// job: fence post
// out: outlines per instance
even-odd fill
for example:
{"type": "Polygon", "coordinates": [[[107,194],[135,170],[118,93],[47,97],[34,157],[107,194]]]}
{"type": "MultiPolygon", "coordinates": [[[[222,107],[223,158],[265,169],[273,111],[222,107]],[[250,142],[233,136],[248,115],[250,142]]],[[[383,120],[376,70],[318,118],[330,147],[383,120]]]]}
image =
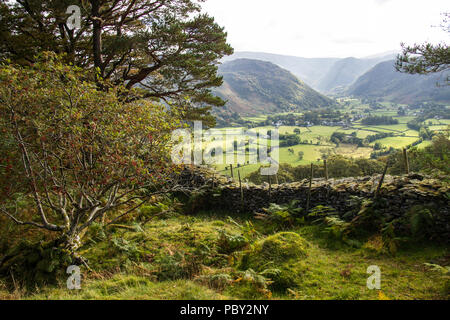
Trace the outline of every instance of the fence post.
{"type": "Polygon", "coordinates": [[[408,157],[407,150],[405,147],[403,150],[403,154],[404,162],[405,166],[406,174],[410,174],[410,169],[408,157]]]}
{"type": "Polygon", "coordinates": [[[268,177],[269,187],[269,198],[271,198],[271,179],[270,175],[266,176],[268,177]]]}
{"type": "Polygon", "coordinates": [[[313,177],[313,164],[311,163],[310,179],[309,183],[309,187],[307,197],[307,202],[306,209],[307,213],[309,211],[311,196],[312,183],[313,177]]]}
{"type": "Polygon", "coordinates": [[[330,198],[329,197],[330,189],[330,187],[328,183],[329,176],[328,175],[328,168],[327,159],[324,159],[324,164],[325,176],[327,192],[326,195],[326,199],[330,198]]]}
{"type": "Polygon", "coordinates": [[[231,173],[231,177],[234,178],[233,167],[233,166],[234,165],[230,164],[231,173]]]}
{"type": "Polygon", "coordinates": [[[242,185],[240,171],[239,169],[238,172],[239,184],[240,188],[241,200],[241,206],[243,210],[244,207],[244,195],[242,185]]]}
{"type": "Polygon", "coordinates": [[[385,176],[387,172],[389,164],[389,161],[387,161],[381,178],[379,184],[375,193],[374,199],[377,199],[383,183],[384,182],[385,176]]]}

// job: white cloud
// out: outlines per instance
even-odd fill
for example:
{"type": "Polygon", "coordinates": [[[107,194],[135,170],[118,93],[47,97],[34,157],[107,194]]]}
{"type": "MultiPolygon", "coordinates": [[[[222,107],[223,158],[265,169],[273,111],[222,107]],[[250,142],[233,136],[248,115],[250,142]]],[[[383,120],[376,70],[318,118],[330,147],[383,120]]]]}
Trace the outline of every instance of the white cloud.
{"type": "Polygon", "coordinates": [[[237,51],[259,51],[309,57],[319,57],[332,56],[339,57],[354,56],[359,57],[381,52],[400,49],[400,42],[412,43],[425,41],[440,42],[448,40],[449,35],[438,28],[433,28],[432,25],[439,25],[442,12],[449,11],[448,1],[443,0],[309,0],[209,0],[203,5],[205,11],[214,16],[219,24],[225,27],[229,35],[229,41],[237,51]]]}

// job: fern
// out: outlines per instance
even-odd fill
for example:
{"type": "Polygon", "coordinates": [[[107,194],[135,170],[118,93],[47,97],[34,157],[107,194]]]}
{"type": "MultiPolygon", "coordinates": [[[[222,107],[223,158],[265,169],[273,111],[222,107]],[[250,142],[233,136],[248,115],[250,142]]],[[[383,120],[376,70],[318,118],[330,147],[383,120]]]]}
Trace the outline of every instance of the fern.
{"type": "Polygon", "coordinates": [[[442,273],[444,275],[450,275],[450,266],[445,266],[445,267],[435,264],[428,263],[424,263],[424,265],[428,267],[433,271],[442,273]]]}

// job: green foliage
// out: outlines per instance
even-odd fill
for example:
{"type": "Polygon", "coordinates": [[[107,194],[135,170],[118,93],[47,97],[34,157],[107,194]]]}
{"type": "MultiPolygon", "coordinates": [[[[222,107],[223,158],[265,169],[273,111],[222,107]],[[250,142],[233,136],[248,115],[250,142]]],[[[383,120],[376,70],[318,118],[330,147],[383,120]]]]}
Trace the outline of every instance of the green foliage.
{"type": "Polygon", "coordinates": [[[269,269],[277,269],[277,272],[266,272],[271,274],[270,280],[274,282],[270,286],[276,290],[284,291],[288,288],[296,287],[300,285],[304,266],[300,263],[307,255],[308,243],[301,237],[297,234],[292,232],[283,232],[275,234],[255,243],[249,251],[243,256],[240,267],[242,270],[252,269],[258,272],[262,272],[269,269]]]}
{"type": "MultiPolygon", "coordinates": [[[[425,43],[423,44],[414,44],[413,46],[409,46],[402,44],[403,49],[402,54],[398,55],[396,63],[396,70],[402,72],[410,74],[426,74],[442,72],[449,69],[450,65],[450,50],[447,44],[441,43],[435,45],[430,43],[425,43]]],[[[450,13],[444,13],[444,18],[442,24],[442,28],[446,33],[450,32],[449,24],[450,13]]],[[[445,84],[449,83],[449,79],[448,76],[445,80],[445,84]]]]}
{"type": "Polygon", "coordinates": [[[424,140],[432,140],[433,137],[435,133],[428,128],[426,127],[422,127],[419,132],[419,137],[424,140]]]}
{"type": "Polygon", "coordinates": [[[64,249],[58,242],[52,241],[46,243],[42,242],[36,243],[32,243],[24,240],[4,254],[2,265],[0,265],[0,277],[6,281],[10,287],[20,285],[26,288],[34,288],[41,285],[55,284],[65,276],[66,269],[74,261],[70,252],[64,249]]]}
{"type": "Polygon", "coordinates": [[[345,133],[339,132],[334,132],[330,138],[330,141],[337,144],[341,143],[352,144],[362,147],[363,145],[363,139],[357,137],[353,135],[349,135],[345,133]]]}
{"type": "Polygon", "coordinates": [[[129,241],[120,237],[121,238],[117,238],[113,237],[111,241],[112,246],[120,252],[124,254],[131,260],[138,260],[142,255],[142,253],[139,248],[137,244],[137,243],[129,241]]]}
{"type": "Polygon", "coordinates": [[[431,263],[424,263],[424,265],[434,272],[442,274],[443,292],[444,294],[447,298],[450,297],[450,266],[443,266],[431,263]]]}
{"type": "Polygon", "coordinates": [[[212,95],[209,88],[221,86],[222,78],[217,75],[217,64],[223,56],[231,54],[234,50],[226,42],[227,33],[209,15],[200,13],[201,7],[197,1],[185,0],[173,0],[158,2],[148,0],[126,1],[53,1],[35,0],[31,2],[2,2],[1,7],[2,18],[0,22],[2,33],[2,40],[0,44],[0,54],[3,59],[8,58],[15,62],[26,64],[35,62],[35,55],[43,50],[66,54],[65,62],[91,70],[89,79],[93,80],[98,77],[125,86],[129,89],[139,86],[139,93],[135,91],[130,93],[131,97],[141,97],[176,101],[186,107],[185,114],[188,118],[202,118],[212,124],[213,118],[208,114],[209,108],[199,105],[222,106],[225,101],[212,95]],[[78,5],[81,9],[81,27],[70,30],[66,23],[70,15],[65,12],[70,5],[78,5]],[[191,99],[185,100],[186,95],[191,99]]]}
{"type": "Polygon", "coordinates": [[[249,269],[244,271],[238,271],[237,273],[238,279],[234,280],[232,286],[226,291],[230,293],[246,299],[270,299],[272,295],[268,288],[272,281],[266,277],[277,273],[278,270],[265,270],[259,273],[254,271],[253,269],[249,269]]]}
{"type": "Polygon", "coordinates": [[[400,122],[399,121],[388,116],[371,116],[364,118],[361,122],[362,124],[367,125],[390,125],[397,124],[400,122]]]}
{"type": "Polygon", "coordinates": [[[397,236],[395,230],[395,221],[388,223],[387,222],[381,231],[383,246],[390,254],[394,255],[397,253],[398,249],[400,243],[403,239],[397,236]]]}
{"type": "Polygon", "coordinates": [[[294,146],[300,144],[301,141],[299,136],[295,134],[289,134],[285,135],[281,135],[279,136],[280,142],[279,146],[282,147],[287,147],[294,146]]]}
{"type": "MultiPolygon", "coordinates": [[[[96,243],[86,242],[81,249],[94,273],[83,270],[82,290],[66,290],[66,274],[59,285],[40,285],[38,290],[20,291],[22,280],[19,273],[13,273],[19,289],[10,292],[0,278],[0,299],[163,299],[284,299],[378,299],[378,293],[366,289],[367,263],[379,265],[383,273],[384,293],[392,299],[444,299],[448,297],[443,289],[448,282],[448,275],[430,266],[425,268],[417,267],[425,263],[436,264],[446,269],[448,263],[448,248],[434,245],[428,246],[417,244],[411,247],[399,246],[395,256],[388,253],[380,233],[370,238],[373,249],[369,249],[367,243],[361,249],[357,246],[327,246],[328,243],[338,243],[336,238],[331,242],[323,230],[328,227],[325,223],[297,226],[289,233],[267,234],[266,223],[245,221],[238,216],[231,219],[215,212],[190,216],[181,215],[164,219],[156,219],[142,226],[142,231],[136,230],[131,222],[123,225],[131,228],[102,228],[100,224],[93,224],[85,237],[96,235],[96,243]],[[236,252],[231,255],[218,254],[217,242],[221,230],[250,239],[251,247],[243,253],[236,252]],[[133,256],[133,247],[137,248],[140,254],[133,256]],[[114,238],[117,245],[111,243],[114,238]],[[252,265],[244,265],[246,261],[252,265]]],[[[326,212],[325,208],[321,208],[320,212],[326,212]]]]}
{"type": "Polygon", "coordinates": [[[324,218],[324,222],[328,227],[326,228],[326,232],[329,232],[334,238],[338,239],[343,240],[346,234],[349,223],[344,221],[337,216],[329,216],[324,218]]]}
{"type": "Polygon", "coordinates": [[[181,126],[178,111],[174,105],[169,111],[166,106],[145,100],[126,102],[122,98],[123,87],[110,87],[108,92],[99,90],[98,85],[86,81],[88,74],[80,68],[63,64],[60,57],[52,53],[45,53],[30,67],[0,65],[0,137],[15,143],[0,143],[4,156],[0,161],[0,167],[12,163],[20,163],[22,166],[13,166],[7,170],[0,170],[1,212],[19,224],[24,224],[60,233],[71,242],[92,223],[114,209],[133,206],[138,199],[149,199],[149,189],[153,187],[160,192],[167,184],[175,169],[169,162],[170,156],[171,132],[181,126]],[[35,204],[35,216],[25,222],[14,202],[19,205],[24,201],[35,204]],[[5,186],[10,179],[15,179],[13,184],[5,186]],[[16,194],[21,194],[20,200],[16,194]]]}
{"type": "Polygon", "coordinates": [[[286,205],[270,204],[268,208],[263,208],[263,212],[256,214],[256,218],[267,222],[277,227],[282,229],[291,227],[296,224],[301,223],[304,221],[302,214],[305,210],[299,207],[299,201],[295,201],[295,200],[286,205]]]}
{"type": "MultiPolygon", "coordinates": [[[[382,161],[370,159],[356,159],[347,157],[340,155],[330,155],[327,160],[329,178],[339,178],[348,177],[367,176],[382,173],[385,165],[382,161]]],[[[304,179],[309,179],[311,167],[308,165],[293,166],[288,164],[281,164],[277,173],[280,183],[300,181],[304,179]]],[[[256,184],[260,184],[266,181],[261,175],[259,169],[248,176],[248,180],[256,184]]],[[[325,178],[325,173],[323,165],[318,166],[314,166],[314,178],[325,178]]],[[[272,176],[272,181],[275,181],[272,176]]]]}
{"type": "Polygon", "coordinates": [[[214,273],[216,274],[205,275],[199,276],[196,280],[202,283],[204,283],[209,287],[213,289],[220,290],[222,291],[231,285],[233,281],[233,279],[232,275],[225,273],[214,273]]]}
{"type": "MultiPolygon", "coordinates": [[[[421,149],[414,147],[408,150],[408,156],[411,172],[423,172],[429,174],[450,174],[449,159],[450,142],[448,134],[438,134],[433,137],[431,145],[421,149]]],[[[389,170],[389,174],[404,174],[405,170],[402,152],[398,151],[390,156],[390,162],[392,164],[389,170]]]]}
{"type": "Polygon", "coordinates": [[[421,206],[415,206],[409,211],[406,217],[409,221],[410,229],[412,236],[417,239],[428,239],[433,236],[434,218],[431,210],[425,207],[421,206]]]}
{"type": "Polygon", "coordinates": [[[219,237],[217,245],[218,247],[218,252],[221,253],[226,254],[230,254],[236,251],[241,250],[246,247],[249,243],[245,237],[239,234],[238,235],[230,234],[225,230],[220,230],[219,233],[219,237]]]}
{"type": "Polygon", "coordinates": [[[178,251],[172,255],[165,254],[159,255],[155,258],[155,262],[157,266],[155,273],[159,281],[174,280],[193,277],[191,266],[184,255],[178,251]]]}

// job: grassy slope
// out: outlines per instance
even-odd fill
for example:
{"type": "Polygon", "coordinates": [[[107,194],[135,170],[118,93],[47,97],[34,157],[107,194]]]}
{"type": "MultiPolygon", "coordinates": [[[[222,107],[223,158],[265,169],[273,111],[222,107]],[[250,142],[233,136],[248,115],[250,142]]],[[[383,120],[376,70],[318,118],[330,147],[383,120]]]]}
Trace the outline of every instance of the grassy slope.
{"type": "MultiPolygon", "coordinates": [[[[253,291],[245,290],[236,283],[230,284],[222,288],[211,286],[200,280],[202,275],[228,273],[237,267],[230,259],[223,259],[216,251],[220,230],[225,230],[229,233],[238,235],[243,231],[238,225],[228,221],[226,215],[208,213],[194,217],[180,216],[162,220],[156,220],[146,225],[143,231],[134,231],[119,229],[107,235],[110,240],[104,240],[84,248],[84,255],[90,259],[90,264],[99,273],[89,273],[82,283],[82,291],[68,291],[64,286],[40,288],[36,293],[29,295],[20,292],[8,293],[0,288],[0,299],[207,299],[244,299],[265,298],[256,296],[253,291]],[[209,257],[215,262],[203,267],[201,273],[188,278],[156,280],[164,269],[164,264],[157,257],[173,257],[180,253],[191,253],[200,246],[208,246],[211,251],[209,257]],[[121,238],[137,245],[149,258],[142,261],[136,261],[130,257],[129,252],[118,250],[111,243],[111,238],[121,238]]],[[[367,249],[356,249],[325,238],[322,229],[317,226],[303,226],[292,230],[305,238],[311,244],[308,250],[308,256],[304,262],[305,268],[301,286],[283,293],[273,292],[272,299],[379,299],[379,292],[375,290],[368,290],[366,286],[368,275],[366,271],[368,266],[375,265],[380,267],[382,273],[381,292],[390,299],[441,299],[446,298],[443,291],[443,279],[441,275],[426,268],[423,263],[440,261],[443,257],[448,257],[448,248],[420,246],[399,251],[396,256],[383,255],[367,249]]],[[[259,222],[255,222],[255,228],[261,234],[254,240],[263,239],[274,231],[259,222]]],[[[245,218],[234,216],[233,220],[243,224],[245,218]]]]}

